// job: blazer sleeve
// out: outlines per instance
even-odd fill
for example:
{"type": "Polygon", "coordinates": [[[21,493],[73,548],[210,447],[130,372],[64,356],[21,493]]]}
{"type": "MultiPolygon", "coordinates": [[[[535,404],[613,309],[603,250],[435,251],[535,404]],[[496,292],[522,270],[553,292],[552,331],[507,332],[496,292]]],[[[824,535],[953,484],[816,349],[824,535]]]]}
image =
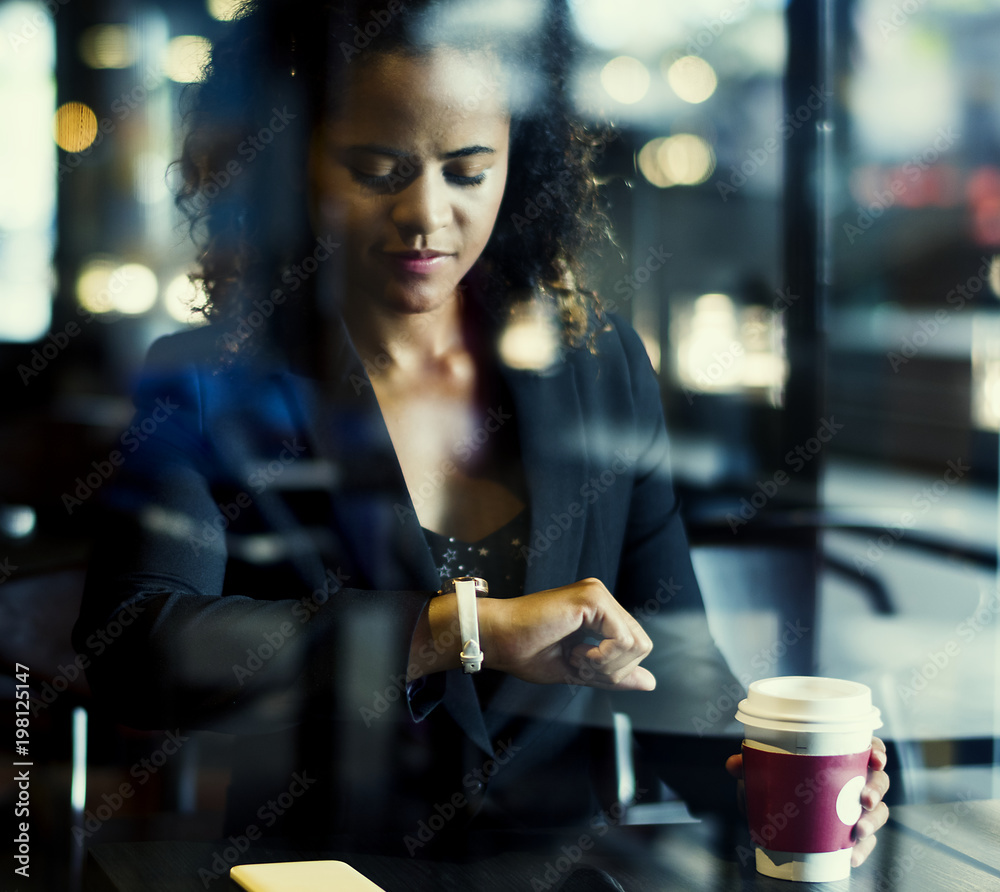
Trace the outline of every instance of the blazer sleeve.
{"type": "Polygon", "coordinates": [[[669,469],[669,445],[658,384],[641,341],[630,327],[618,328],[629,371],[636,443],[640,456],[633,485],[615,595],[649,633],[655,647],[643,664],[657,677],[656,691],[615,694],[615,709],[629,713],[641,755],[694,810],[730,811],[736,803],[732,780],[724,771],[725,757],[739,751],[739,728],[733,717],[743,692],[711,634],[669,469]]]}
{"type": "MultiPolygon", "coordinates": [[[[226,527],[212,491],[213,445],[206,439],[203,413],[204,370],[191,364],[165,375],[147,374],[137,389],[135,422],[122,438],[122,463],[105,503],[73,639],[96,697],[123,723],[144,728],[201,727],[250,732],[298,722],[305,705],[320,700],[331,705],[339,718],[367,723],[388,713],[407,719],[405,677],[413,628],[431,592],[365,590],[341,586],[334,567],[327,570],[325,580],[309,584],[289,573],[282,579],[265,578],[250,591],[226,591],[227,555],[224,534],[208,542],[199,532],[226,527]]],[[[148,366],[156,367],[158,347],[154,345],[148,366]]]]}

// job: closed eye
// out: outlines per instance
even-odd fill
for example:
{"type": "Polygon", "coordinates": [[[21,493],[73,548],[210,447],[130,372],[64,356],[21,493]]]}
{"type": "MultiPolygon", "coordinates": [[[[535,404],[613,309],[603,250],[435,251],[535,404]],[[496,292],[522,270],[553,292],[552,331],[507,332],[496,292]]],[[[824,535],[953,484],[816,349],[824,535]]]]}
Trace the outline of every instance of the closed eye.
{"type": "Polygon", "coordinates": [[[473,186],[478,185],[485,181],[486,177],[486,171],[473,175],[461,175],[445,171],[445,176],[449,181],[457,185],[464,186],[473,186]]]}
{"type": "MultiPolygon", "coordinates": [[[[408,178],[394,172],[379,175],[367,173],[352,167],[350,171],[352,178],[357,182],[369,188],[380,191],[393,191],[404,186],[407,182],[408,178]]],[[[473,175],[463,175],[447,171],[443,173],[447,182],[460,187],[471,187],[479,185],[486,180],[486,171],[473,175]]]]}

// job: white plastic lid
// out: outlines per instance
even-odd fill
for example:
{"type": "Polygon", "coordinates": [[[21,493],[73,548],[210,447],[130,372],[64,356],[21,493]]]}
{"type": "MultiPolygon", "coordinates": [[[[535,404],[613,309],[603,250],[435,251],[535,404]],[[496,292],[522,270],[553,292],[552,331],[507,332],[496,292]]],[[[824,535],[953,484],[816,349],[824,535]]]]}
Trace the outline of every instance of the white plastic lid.
{"type": "Polygon", "coordinates": [[[848,730],[852,728],[867,727],[873,730],[881,726],[880,711],[872,705],[870,688],[863,684],[847,680],[823,677],[801,676],[785,676],[754,681],[749,685],[747,698],[740,702],[736,718],[745,725],[776,729],[802,726],[795,730],[848,730]]]}

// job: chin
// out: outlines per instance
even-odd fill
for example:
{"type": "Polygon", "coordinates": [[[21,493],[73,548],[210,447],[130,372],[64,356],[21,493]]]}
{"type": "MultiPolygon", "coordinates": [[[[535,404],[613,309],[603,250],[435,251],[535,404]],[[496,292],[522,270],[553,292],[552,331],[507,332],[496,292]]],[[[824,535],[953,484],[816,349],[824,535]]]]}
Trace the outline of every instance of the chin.
{"type": "Polygon", "coordinates": [[[453,298],[457,290],[457,284],[447,284],[434,287],[427,283],[417,287],[395,283],[389,283],[385,291],[385,298],[387,305],[404,313],[415,314],[433,311],[446,304],[453,298]]]}

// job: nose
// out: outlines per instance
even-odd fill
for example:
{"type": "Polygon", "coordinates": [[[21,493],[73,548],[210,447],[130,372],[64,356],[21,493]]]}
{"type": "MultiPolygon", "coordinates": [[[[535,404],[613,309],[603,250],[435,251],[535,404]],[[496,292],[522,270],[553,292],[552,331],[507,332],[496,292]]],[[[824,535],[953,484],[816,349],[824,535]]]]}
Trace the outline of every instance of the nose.
{"type": "Polygon", "coordinates": [[[402,187],[392,208],[391,218],[404,240],[408,242],[414,236],[427,237],[444,228],[451,222],[452,210],[447,191],[448,187],[441,177],[435,177],[427,170],[418,173],[402,187]]]}

